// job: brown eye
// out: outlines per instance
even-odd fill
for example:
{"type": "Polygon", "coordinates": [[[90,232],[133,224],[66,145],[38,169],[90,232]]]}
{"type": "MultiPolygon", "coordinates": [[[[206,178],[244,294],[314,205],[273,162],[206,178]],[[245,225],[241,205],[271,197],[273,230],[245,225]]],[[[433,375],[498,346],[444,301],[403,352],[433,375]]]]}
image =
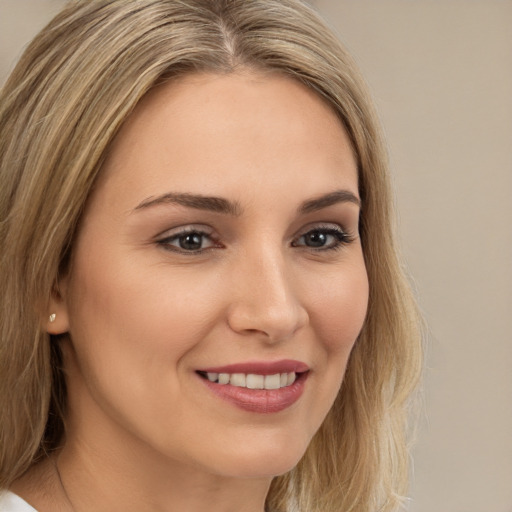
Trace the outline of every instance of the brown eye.
{"type": "Polygon", "coordinates": [[[158,244],[167,250],[171,251],[184,253],[188,254],[201,253],[203,250],[218,246],[217,242],[212,237],[213,234],[194,229],[183,230],[165,238],[158,240],[158,244]]]}
{"type": "Polygon", "coordinates": [[[300,236],[297,240],[291,244],[295,247],[305,247],[318,250],[326,250],[338,248],[345,244],[349,243],[352,239],[349,235],[339,228],[330,228],[319,228],[313,229],[300,236]]]}
{"type": "Polygon", "coordinates": [[[320,231],[312,231],[303,236],[305,245],[311,247],[322,247],[329,244],[329,238],[333,236],[320,231]]]}
{"type": "Polygon", "coordinates": [[[197,233],[190,233],[180,236],[179,236],[177,240],[180,248],[184,250],[191,251],[195,251],[199,250],[203,248],[203,241],[204,235],[197,233]]]}

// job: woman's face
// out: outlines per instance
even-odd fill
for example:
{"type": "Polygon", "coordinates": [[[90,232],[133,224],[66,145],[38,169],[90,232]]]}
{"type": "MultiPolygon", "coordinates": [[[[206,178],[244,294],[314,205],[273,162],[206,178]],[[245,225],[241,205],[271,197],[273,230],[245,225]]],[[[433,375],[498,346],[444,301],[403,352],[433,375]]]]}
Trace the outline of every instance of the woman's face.
{"type": "Polygon", "coordinates": [[[105,445],[112,456],[134,452],[217,475],[263,477],[284,473],[296,464],[328,412],[340,388],[349,354],[364,322],[369,288],[358,231],[359,203],[356,164],[345,130],[330,109],[312,91],[286,77],[246,72],[226,75],[198,74],[161,86],[143,100],[117,137],[84,214],[75,245],[69,275],[61,282],[62,302],[56,305],[62,330],[69,330],[70,338],[64,348],[70,406],[68,444],[79,438],[82,444],[105,445]]]}

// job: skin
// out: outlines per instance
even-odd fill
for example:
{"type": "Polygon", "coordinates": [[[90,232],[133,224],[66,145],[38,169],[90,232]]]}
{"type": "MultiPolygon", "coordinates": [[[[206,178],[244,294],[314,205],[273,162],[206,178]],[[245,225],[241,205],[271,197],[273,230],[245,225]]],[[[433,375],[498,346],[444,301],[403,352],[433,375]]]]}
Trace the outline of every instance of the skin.
{"type": "Polygon", "coordinates": [[[297,212],[302,203],[342,189],[358,198],[357,168],[346,132],[333,112],[318,96],[295,81],[279,75],[246,71],[228,75],[196,74],[154,89],[140,104],[116,138],[95,190],[89,199],[76,240],[69,274],[59,284],[60,293],[49,307],[58,317],[47,329],[53,334],[70,333],[63,345],[69,397],[66,441],[58,455],[38,466],[12,488],[39,510],[74,510],[262,512],[271,479],[297,464],[328,412],[340,388],[349,355],[365,319],[368,295],[368,283],[358,231],[359,205],[346,199],[310,212],[297,212]],[[244,411],[212,394],[195,371],[200,368],[257,360],[272,361],[291,358],[305,363],[311,368],[302,397],[282,412],[265,414],[244,411]],[[237,215],[166,203],[136,208],[168,192],[221,197],[237,205],[237,215]],[[202,251],[185,251],[176,235],[186,228],[209,232],[200,239],[202,251]],[[312,247],[305,235],[315,229],[323,234],[324,247],[312,247]],[[49,491],[42,493],[38,484],[47,477],[49,491]],[[330,233],[334,229],[348,234],[340,241],[330,233]],[[57,480],[56,462],[63,486],[57,480]]]}

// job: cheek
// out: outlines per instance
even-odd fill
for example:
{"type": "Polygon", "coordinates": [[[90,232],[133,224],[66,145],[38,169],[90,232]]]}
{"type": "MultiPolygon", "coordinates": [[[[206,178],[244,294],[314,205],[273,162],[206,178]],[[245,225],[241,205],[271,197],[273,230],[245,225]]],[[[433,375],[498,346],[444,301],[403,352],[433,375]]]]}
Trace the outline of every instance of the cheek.
{"type": "Polygon", "coordinates": [[[363,326],[367,311],[369,286],[365,267],[361,256],[360,260],[351,265],[346,265],[343,270],[326,279],[318,292],[311,296],[310,307],[310,321],[322,342],[327,352],[331,354],[339,352],[346,353],[350,351],[363,326]]]}
{"type": "Polygon", "coordinates": [[[74,350],[68,352],[71,383],[69,390],[75,404],[85,404],[77,413],[81,417],[97,410],[88,397],[110,416],[115,416],[121,423],[141,434],[151,430],[151,436],[158,437],[158,425],[177,428],[169,414],[169,403],[173,403],[173,417],[180,417],[184,406],[180,393],[186,368],[187,355],[199,345],[209,331],[216,318],[215,306],[216,274],[208,280],[207,276],[189,272],[180,272],[161,264],[142,265],[136,257],[124,258],[98,251],[99,256],[82,252],[74,263],[73,272],[68,289],[68,303],[71,341],[74,350]],[[144,418],[154,418],[154,426],[148,427],[144,418]]]}
{"type": "Polygon", "coordinates": [[[86,382],[96,388],[110,389],[112,394],[117,393],[120,381],[136,395],[143,397],[147,390],[156,388],[164,383],[170,389],[177,389],[180,377],[186,369],[186,356],[200,345],[218,320],[220,278],[217,272],[200,272],[188,267],[178,269],[161,261],[148,263],[143,254],[111,254],[96,243],[94,253],[80,252],[75,262],[69,288],[70,333],[76,356],[76,363],[86,382]]]}
{"type": "Polygon", "coordinates": [[[314,331],[318,346],[314,363],[321,370],[313,376],[317,390],[315,400],[312,406],[311,415],[319,420],[314,426],[314,432],[318,428],[332,406],[341,386],[350,354],[364,323],[367,310],[369,285],[365,268],[362,258],[353,265],[345,265],[342,271],[334,273],[330,279],[326,279],[318,293],[312,295],[309,309],[311,326],[314,331]]]}

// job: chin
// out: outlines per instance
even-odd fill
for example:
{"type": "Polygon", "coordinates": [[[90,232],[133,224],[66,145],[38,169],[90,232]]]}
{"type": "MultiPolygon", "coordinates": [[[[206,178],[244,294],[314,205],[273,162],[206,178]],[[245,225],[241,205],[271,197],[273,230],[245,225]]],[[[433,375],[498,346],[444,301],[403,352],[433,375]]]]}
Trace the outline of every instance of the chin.
{"type": "Polygon", "coordinates": [[[307,443],[292,442],[288,441],[277,446],[273,445],[265,447],[259,446],[252,449],[247,446],[238,451],[231,452],[224,457],[222,463],[218,465],[217,472],[227,476],[242,478],[272,478],[286,473],[293,469],[298,463],[304,454],[307,448],[307,443]]]}

